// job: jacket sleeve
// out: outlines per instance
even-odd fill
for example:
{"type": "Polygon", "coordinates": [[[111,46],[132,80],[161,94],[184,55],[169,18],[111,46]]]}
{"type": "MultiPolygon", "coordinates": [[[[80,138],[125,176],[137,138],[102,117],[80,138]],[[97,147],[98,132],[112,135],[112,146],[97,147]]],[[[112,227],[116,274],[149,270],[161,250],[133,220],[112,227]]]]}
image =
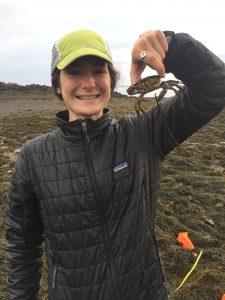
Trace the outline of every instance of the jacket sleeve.
{"type": "Polygon", "coordinates": [[[37,199],[32,188],[32,184],[29,177],[29,170],[24,149],[22,149],[16,163],[12,177],[7,200],[5,214],[6,251],[6,258],[8,277],[8,298],[11,299],[23,300],[38,299],[39,281],[40,283],[42,260],[42,245],[43,237],[42,233],[43,229],[39,211],[37,199]]]}
{"type": "Polygon", "coordinates": [[[167,124],[177,142],[180,143],[208,122],[222,110],[225,104],[225,64],[214,54],[201,43],[185,33],[180,33],[176,34],[167,30],[164,35],[172,37],[169,46],[169,50],[166,56],[165,61],[166,73],[172,73],[175,77],[183,82],[185,86],[185,96],[183,105],[182,106],[179,97],[175,96],[160,102],[160,111],[156,108],[151,111],[155,137],[154,141],[158,146],[163,157],[176,146],[169,134],[165,122],[167,124]]]}

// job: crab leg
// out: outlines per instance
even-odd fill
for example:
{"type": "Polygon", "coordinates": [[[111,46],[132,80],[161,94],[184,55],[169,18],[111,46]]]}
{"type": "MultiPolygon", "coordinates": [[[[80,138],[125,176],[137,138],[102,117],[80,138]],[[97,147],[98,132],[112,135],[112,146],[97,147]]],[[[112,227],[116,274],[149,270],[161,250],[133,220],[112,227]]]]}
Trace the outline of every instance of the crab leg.
{"type": "MultiPolygon", "coordinates": [[[[173,90],[176,95],[181,99],[182,106],[183,108],[184,93],[184,89],[176,83],[179,81],[175,81],[171,80],[172,81],[163,82],[161,86],[163,89],[168,90],[168,89],[173,90]],[[175,86],[176,88],[172,87],[175,86]]],[[[161,100],[165,94],[161,97],[160,98],[161,92],[159,96],[158,99],[159,100],[161,100]]]]}
{"type": "Polygon", "coordinates": [[[163,113],[159,104],[159,99],[155,94],[155,98],[157,105],[157,106],[159,110],[162,115],[162,117],[164,122],[169,135],[170,135],[170,136],[172,140],[175,144],[177,148],[178,152],[182,158],[183,157],[184,157],[182,150],[179,143],[177,142],[170,129],[166,119],[163,113]]]}
{"type": "Polygon", "coordinates": [[[136,102],[135,103],[135,110],[138,115],[140,115],[140,113],[141,111],[144,115],[145,113],[144,111],[141,107],[141,102],[143,101],[144,97],[144,93],[141,93],[136,102]]]}

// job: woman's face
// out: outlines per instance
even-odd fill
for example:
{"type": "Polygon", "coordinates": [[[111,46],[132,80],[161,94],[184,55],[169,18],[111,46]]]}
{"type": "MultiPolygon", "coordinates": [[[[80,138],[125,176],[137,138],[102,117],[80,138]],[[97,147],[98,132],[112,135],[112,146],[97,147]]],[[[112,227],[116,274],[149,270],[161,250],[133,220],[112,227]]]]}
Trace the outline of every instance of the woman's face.
{"type": "Polygon", "coordinates": [[[92,118],[90,119],[96,120],[102,116],[103,110],[107,105],[111,96],[110,77],[107,63],[103,60],[97,57],[91,56],[85,56],[76,60],[60,72],[60,85],[57,89],[57,92],[62,94],[62,97],[69,112],[69,121],[73,121],[77,119],[92,118]]]}

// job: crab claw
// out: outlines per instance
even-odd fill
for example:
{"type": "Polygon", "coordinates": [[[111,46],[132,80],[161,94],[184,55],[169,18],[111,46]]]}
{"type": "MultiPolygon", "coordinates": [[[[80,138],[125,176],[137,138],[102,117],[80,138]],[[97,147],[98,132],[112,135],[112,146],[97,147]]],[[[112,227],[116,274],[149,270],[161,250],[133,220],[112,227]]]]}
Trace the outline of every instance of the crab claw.
{"type": "Polygon", "coordinates": [[[136,88],[132,86],[131,86],[126,90],[128,95],[134,95],[139,93],[139,90],[136,88]]]}

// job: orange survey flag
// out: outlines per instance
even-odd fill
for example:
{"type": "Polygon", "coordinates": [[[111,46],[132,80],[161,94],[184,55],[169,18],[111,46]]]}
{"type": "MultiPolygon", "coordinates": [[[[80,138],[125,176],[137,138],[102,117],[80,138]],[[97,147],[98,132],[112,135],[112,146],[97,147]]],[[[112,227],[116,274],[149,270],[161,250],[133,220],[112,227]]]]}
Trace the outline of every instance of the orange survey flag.
{"type": "Polygon", "coordinates": [[[225,295],[224,293],[221,299],[221,300],[225,300],[225,295]]]}
{"type": "MultiPolygon", "coordinates": [[[[195,248],[192,242],[188,236],[188,232],[180,232],[178,235],[178,236],[177,240],[181,247],[193,250],[195,248]]],[[[225,300],[225,298],[223,299],[221,300],[225,300]]]]}

